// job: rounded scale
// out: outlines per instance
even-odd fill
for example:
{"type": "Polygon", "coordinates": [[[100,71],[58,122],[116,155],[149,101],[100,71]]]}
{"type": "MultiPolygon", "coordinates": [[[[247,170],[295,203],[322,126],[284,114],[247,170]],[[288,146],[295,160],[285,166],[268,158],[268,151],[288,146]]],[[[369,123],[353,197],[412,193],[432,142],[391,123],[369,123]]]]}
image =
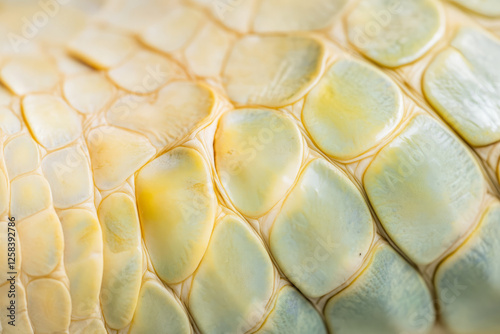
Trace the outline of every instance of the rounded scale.
{"type": "Polygon", "coordinates": [[[23,258],[22,265],[22,270],[29,275],[34,276],[44,276],[49,274],[56,268],[63,258],[64,252],[64,238],[63,233],[58,216],[53,209],[49,209],[36,214],[30,217],[25,219],[17,225],[23,258]]]}
{"type": "Polygon", "coordinates": [[[68,208],[83,202],[88,199],[93,195],[94,186],[92,182],[92,176],[87,155],[80,146],[72,146],[50,153],[43,158],[42,165],[42,169],[45,176],[50,185],[54,206],[58,208],[68,208]]]}
{"type": "MultiPolygon", "coordinates": [[[[29,175],[25,175],[15,179],[11,182],[10,193],[10,216],[20,220],[26,217],[30,216],[47,208],[52,204],[50,187],[48,182],[41,175],[35,174],[31,174],[29,175]]],[[[0,187],[3,188],[1,175],[0,172],[0,187]]],[[[7,189],[6,184],[4,189],[7,189]]]]}
{"type": "Polygon", "coordinates": [[[93,214],[86,210],[82,209],[70,209],[63,211],[59,214],[64,236],[64,262],[65,268],[70,284],[70,292],[72,303],[72,314],[74,317],[83,318],[91,316],[98,307],[100,303],[99,298],[102,280],[103,266],[103,244],[101,228],[97,219],[93,214]]]}
{"type": "Polygon", "coordinates": [[[38,167],[40,160],[38,148],[36,143],[29,134],[25,134],[14,138],[5,145],[4,150],[4,158],[9,178],[11,180],[20,175],[34,170],[38,167]]]}
{"type": "Polygon", "coordinates": [[[219,77],[232,41],[234,37],[230,32],[224,29],[219,25],[214,22],[207,22],[201,29],[191,42],[185,51],[185,55],[187,63],[194,73],[199,76],[206,77],[219,77]]]}
{"type": "Polygon", "coordinates": [[[56,149],[65,146],[79,137],[82,131],[81,120],[76,112],[61,98],[47,94],[35,94],[24,97],[22,101],[22,112],[26,122],[34,138],[43,146],[49,150],[56,149]]]}
{"type": "Polygon", "coordinates": [[[389,236],[407,256],[420,265],[427,265],[436,259],[468,231],[478,213],[486,188],[486,184],[479,164],[467,148],[450,132],[433,119],[425,115],[418,115],[411,120],[401,134],[384,147],[371,162],[364,175],[363,183],[370,201],[382,225],[389,236]]]}
{"type": "Polygon", "coordinates": [[[135,313],[130,327],[129,334],[162,333],[191,334],[191,327],[188,316],[180,304],[160,283],[153,281],[146,281],[142,285],[135,313]]]}
{"type": "Polygon", "coordinates": [[[69,43],[68,47],[70,54],[87,64],[97,69],[105,69],[119,64],[127,58],[137,47],[133,38],[121,33],[108,29],[104,29],[90,26],[81,32],[69,43]]]}
{"type": "Polygon", "coordinates": [[[423,79],[423,90],[426,98],[445,121],[449,124],[470,144],[474,146],[482,146],[491,144],[500,140],[500,74],[500,40],[476,28],[465,27],[460,29],[452,41],[450,47],[439,53],[426,70],[423,79]]]}
{"type": "Polygon", "coordinates": [[[102,313],[108,326],[114,329],[120,329],[128,325],[133,317],[136,306],[141,285],[143,269],[143,257],[141,243],[141,231],[134,201],[127,195],[123,193],[114,193],[103,199],[97,211],[102,230],[103,246],[103,271],[101,292],[100,297],[102,313]]]}
{"type": "Polygon", "coordinates": [[[48,58],[38,55],[38,57],[28,56],[20,56],[18,55],[2,64],[0,71],[0,81],[13,92],[17,95],[20,96],[31,93],[48,91],[54,88],[57,84],[59,80],[58,71],[56,65],[48,58]]]}
{"type": "Polygon", "coordinates": [[[189,297],[189,309],[199,329],[205,334],[222,334],[245,333],[257,323],[263,316],[268,302],[273,291],[274,279],[274,269],[270,258],[265,248],[248,224],[233,216],[224,216],[216,225],[208,248],[198,269],[194,276],[189,297]]]}
{"type": "Polygon", "coordinates": [[[400,120],[403,113],[403,105],[401,92],[394,82],[379,70],[360,61],[348,59],[341,59],[333,64],[326,72],[324,76],[306,97],[302,113],[302,119],[305,126],[314,141],[324,153],[338,159],[351,159],[363,153],[378,143],[393,130],[400,120]]]}
{"type": "Polygon", "coordinates": [[[478,227],[459,249],[443,261],[437,269],[434,280],[439,304],[443,321],[452,332],[458,334],[494,334],[500,332],[500,276],[500,263],[498,259],[500,252],[500,204],[496,202],[487,208],[478,227]]]}
{"type": "Polygon", "coordinates": [[[281,199],[285,193],[291,186],[297,175],[301,164],[303,147],[301,134],[292,120],[277,112],[265,109],[237,109],[226,113],[220,118],[215,138],[214,146],[216,169],[225,190],[236,208],[245,215],[255,217],[262,215],[281,199]]]}
{"type": "Polygon", "coordinates": [[[71,106],[80,112],[86,114],[91,114],[100,111],[105,105],[111,101],[114,93],[114,87],[102,74],[90,72],[92,73],[86,73],[66,79],[63,86],[64,95],[71,106]]]}
{"type": "Polygon", "coordinates": [[[360,192],[342,171],[322,159],[317,159],[307,165],[298,181],[286,199],[272,227],[270,234],[270,249],[279,266],[290,281],[306,295],[310,297],[318,297],[331,291],[342,284],[360,267],[373,239],[374,233],[374,224],[368,207],[360,192]]]}
{"type": "Polygon", "coordinates": [[[277,333],[288,334],[300,334],[304,333],[319,334],[327,334],[326,327],[321,317],[318,312],[307,299],[303,296],[294,288],[290,286],[284,286],[279,292],[273,309],[260,329],[255,333],[262,334],[273,334],[277,333]]]}
{"type": "Polygon", "coordinates": [[[179,283],[192,274],[198,266],[206,250],[213,228],[215,218],[216,200],[209,169],[200,153],[193,148],[177,147],[152,161],[140,170],[136,178],[136,193],[139,212],[145,243],[156,272],[161,279],[168,283],[179,283]]]}
{"type": "Polygon", "coordinates": [[[35,332],[36,333],[62,333],[67,332],[70,324],[71,316],[71,300],[70,295],[65,285],[61,282],[53,279],[44,278],[31,281],[27,286],[27,301],[28,313],[35,332]]]}
{"type": "Polygon", "coordinates": [[[242,38],[235,43],[229,56],[222,74],[222,79],[230,99],[239,105],[260,105],[272,107],[287,105],[300,99],[307,91],[321,70],[324,53],[324,48],[320,41],[310,37],[289,35],[250,35],[242,38]]]}
{"type": "Polygon", "coordinates": [[[324,311],[328,327],[330,332],[342,334],[347,333],[394,334],[404,333],[413,334],[420,334],[429,333],[435,321],[435,312],[431,295],[424,281],[417,271],[412,267],[395,251],[388,244],[380,243],[372,250],[372,256],[368,265],[358,278],[347,287],[328,301],[324,311]]]}
{"type": "Polygon", "coordinates": [[[347,34],[350,42],[366,56],[381,65],[388,67],[396,67],[407,64],[417,59],[427,52],[436,42],[440,37],[443,23],[440,11],[440,4],[434,0],[361,0],[347,17],[347,34]]]}
{"type": "Polygon", "coordinates": [[[16,305],[16,319],[15,326],[9,325],[9,322],[13,320],[8,316],[10,312],[7,311],[7,307],[10,307],[11,299],[9,296],[10,284],[3,284],[0,288],[0,307],[7,312],[0,314],[0,329],[2,330],[2,334],[34,334],[32,323],[28,314],[26,295],[26,291],[19,279],[15,281],[16,296],[15,301],[16,305]]]}

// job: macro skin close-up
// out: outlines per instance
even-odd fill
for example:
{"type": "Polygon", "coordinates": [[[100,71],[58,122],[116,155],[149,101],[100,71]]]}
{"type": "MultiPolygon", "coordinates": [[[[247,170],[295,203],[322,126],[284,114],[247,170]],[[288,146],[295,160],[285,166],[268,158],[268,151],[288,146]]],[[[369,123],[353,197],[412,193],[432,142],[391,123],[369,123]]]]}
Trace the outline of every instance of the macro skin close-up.
{"type": "Polygon", "coordinates": [[[0,0],[0,333],[150,334],[500,334],[500,0],[0,0]]]}

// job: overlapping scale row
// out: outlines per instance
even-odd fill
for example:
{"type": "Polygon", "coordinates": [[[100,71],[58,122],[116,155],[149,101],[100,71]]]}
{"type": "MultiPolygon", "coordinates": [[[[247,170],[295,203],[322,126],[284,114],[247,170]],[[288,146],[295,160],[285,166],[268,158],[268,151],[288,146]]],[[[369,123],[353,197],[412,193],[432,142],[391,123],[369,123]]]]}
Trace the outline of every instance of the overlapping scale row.
{"type": "MultiPolygon", "coordinates": [[[[382,62],[365,50],[372,38],[377,44],[382,40],[385,32],[391,29],[402,31],[402,26],[410,26],[418,21],[410,19],[416,12],[408,9],[412,1],[402,1],[389,4],[377,11],[368,12],[371,16],[365,18],[365,26],[359,30],[358,39],[364,41],[359,45],[339,34],[331,37],[353,52],[369,58],[385,67],[386,72],[404,87],[408,94],[413,97],[419,104],[446,122],[479,156],[484,162],[488,173],[495,178],[498,188],[498,179],[499,151],[497,143],[499,139],[498,121],[500,114],[498,97],[500,74],[496,60],[500,49],[500,37],[498,20],[492,18],[499,16],[495,11],[495,4],[490,2],[458,1],[443,2],[439,1],[417,2],[436,8],[436,32],[432,38],[426,38],[430,46],[412,54],[416,56],[409,61],[398,58],[401,62],[396,66],[382,62]],[[406,18],[403,25],[398,19],[402,15],[406,18]]],[[[393,45],[394,49],[402,49],[403,44],[413,39],[406,34],[393,45]]],[[[418,30],[430,28],[432,24],[424,24],[421,19],[418,30]]],[[[426,20],[430,20],[433,15],[426,15],[426,20]]],[[[382,53],[377,53],[377,57],[382,57],[382,53]]]]}
{"type": "Polygon", "coordinates": [[[17,131],[2,132],[2,224],[2,246],[5,252],[2,260],[3,274],[3,282],[0,288],[3,294],[0,298],[1,306],[8,310],[14,306],[11,300],[15,300],[14,310],[3,314],[0,321],[4,333],[16,333],[20,331],[27,333],[48,333],[64,331],[69,327],[72,313],[72,302],[70,294],[69,277],[66,272],[64,260],[64,235],[59,215],[56,210],[56,199],[53,195],[49,179],[42,169],[44,148],[32,139],[24,122],[20,120],[21,111],[12,114],[20,125],[17,131]],[[51,317],[51,314],[59,314],[59,317],[51,317]],[[11,221],[15,219],[15,226],[11,221]]]}
{"type": "Polygon", "coordinates": [[[384,0],[244,1],[124,1],[83,1],[78,4],[22,5],[7,0],[0,3],[13,17],[50,16],[49,23],[31,31],[0,15],[0,66],[0,230],[2,253],[15,243],[16,263],[11,269],[4,256],[1,263],[0,306],[5,310],[10,304],[9,289],[16,288],[16,329],[5,312],[0,317],[2,333],[193,333],[487,333],[499,332],[499,249],[498,166],[499,72],[496,60],[500,51],[498,7],[493,1],[384,0]],[[8,217],[16,217],[15,237],[9,240],[8,217]],[[17,273],[9,282],[9,271],[17,273]]]}

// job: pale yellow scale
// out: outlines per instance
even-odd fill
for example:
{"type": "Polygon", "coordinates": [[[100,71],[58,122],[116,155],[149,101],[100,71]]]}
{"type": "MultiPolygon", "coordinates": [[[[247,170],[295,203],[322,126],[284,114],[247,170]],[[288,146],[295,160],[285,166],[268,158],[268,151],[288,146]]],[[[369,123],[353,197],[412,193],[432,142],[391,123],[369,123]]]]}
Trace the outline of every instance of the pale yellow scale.
{"type": "Polygon", "coordinates": [[[263,105],[272,107],[286,105],[297,100],[303,96],[321,70],[324,50],[322,44],[317,40],[306,36],[256,35],[250,35],[242,38],[236,42],[228,57],[226,65],[223,70],[222,77],[229,98],[239,105],[263,105]]]}
{"type": "Polygon", "coordinates": [[[402,117],[403,109],[401,92],[395,84],[386,76],[374,68],[358,61],[343,59],[334,63],[307,96],[303,107],[302,118],[304,124],[316,144],[327,154],[338,159],[351,159],[363,153],[378,143],[393,130],[402,117]]]}
{"type": "Polygon", "coordinates": [[[141,233],[135,204],[129,196],[123,193],[113,193],[102,201],[98,209],[98,216],[102,227],[103,249],[103,272],[100,299],[104,318],[109,327],[116,329],[120,329],[128,325],[132,319],[136,306],[141,285],[142,271],[141,233]]]}
{"type": "Polygon", "coordinates": [[[175,51],[185,46],[190,39],[193,38],[198,28],[203,22],[203,15],[197,10],[187,7],[180,7],[167,14],[164,19],[150,26],[142,33],[141,38],[144,43],[154,48],[164,52],[170,52],[175,51]],[[168,31],[168,35],[164,33],[168,31]]]}
{"type": "Polygon", "coordinates": [[[266,109],[237,109],[223,115],[219,122],[214,144],[216,168],[223,186],[234,205],[244,214],[253,217],[262,215],[272,207],[285,193],[292,184],[298,172],[302,157],[302,140],[298,129],[292,120],[274,111],[266,109]]]}
{"type": "Polygon", "coordinates": [[[145,94],[154,92],[171,80],[182,78],[184,73],[182,69],[177,64],[161,55],[148,51],[141,50],[136,52],[127,60],[121,64],[109,70],[108,75],[110,79],[119,87],[127,91],[138,94],[145,94]]]}
{"type": "Polygon", "coordinates": [[[76,111],[70,108],[66,102],[62,99],[48,94],[35,94],[27,96],[23,99],[22,106],[23,115],[27,123],[34,138],[43,146],[48,149],[56,149],[64,146],[74,141],[82,133],[81,120],[76,111]]]}
{"type": "Polygon", "coordinates": [[[89,333],[94,334],[106,334],[107,332],[105,328],[101,319],[97,319],[93,318],[93,319],[78,321],[72,321],[69,328],[69,332],[73,334],[85,334],[89,333]]]}
{"type": "Polygon", "coordinates": [[[96,27],[88,27],[69,43],[68,47],[71,54],[94,67],[99,69],[103,69],[118,65],[124,60],[137,48],[133,38],[118,32],[107,29],[103,29],[96,27]]]}
{"type": "Polygon", "coordinates": [[[138,173],[136,181],[136,194],[145,243],[158,276],[167,283],[176,283],[182,281],[192,274],[199,264],[204,254],[211,235],[215,217],[216,198],[210,177],[210,173],[200,153],[192,148],[179,147],[162,155],[148,164],[138,173]]]}
{"type": "Polygon", "coordinates": [[[70,105],[78,111],[85,114],[91,114],[101,110],[105,106],[112,100],[113,95],[115,88],[103,75],[94,73],[85,73],[83,74],[68,78],[64,83],[63,90],[65,98],[67,99],[70,105]]]}
{"type": "Polygon", "coordinates": [[[89,149],[94,180],[97,187],[104,190],[112,189],[120,185],[151,158],[153,157],[156,151],[149,141],[143,136],[139,134],[126,131],[115,127],[104,126],[93,129],[87,136],[87,144],[89,149]]]}
{"type": "Polygon", "coordinates": [[[101,228],[96,216],[84,209],[70,209],[60,213],[60,218],[64,235],[64,259],[65,267],[70,283],[70,290],[72,306],[72,317],[76,319],[84,319],[95,314],[99,306],[99,297],[101,285],[103,269],[103,241],[101,228]]]}
{"type": "Polygon", "coordinates": [[[53,89],[59,81],[59,76],[57,67],[50,59],[42,57],[30,56],[23,56],[13,58],[3,65],[0,71],[0,79],[3,84],[16,94],[22,96],[26,94],[33,93],[42,92],[53,89]]]}
{"type": "Polygon", "coordinates": [[[41,278],[33,281],[28,284],[26,289],[28,297],[28,311],[31,321],[36,333],[46,334],[63,332],[70,326],[71,306],[70,294],[64,284],[57,280],[45,278],[41,278]]]}
{"type": "Polygon", "coordinates": [[[11,298],[9,298],[9,291],[12,291],[10,282],[7,282],[0,287],[0,306],[5,311],[0,316],[0,323],[2,327],[2,333],[7,334],[18,334],[19,332],[28,334],[32,334],[34,333],[28,310],[26,299],[26,288],[23,286],[18,279],[15,283],[15,288],[17,300],[16,301],[16,308],[15,312],[16,326],[9,325],[9,321],[14,320],[7,316],[11,313],[6,310],[11,304],[11,298]]]}
{"type": "Polygon", "coordinates": [[[209,117],[213,110],[215,102],[215,95],[211,88],[203,84],[184,81],[177,81],[167,85],[159,91],[157,97],[153,103],[145,99],[129,96],[125,96],[114,103],[105,114],[111,124],[142,133],[157,147],[164,147],[172,144],[194,130],[194,128],[209,117]]]}
{"type": "Polygon", "coordinates": [[[18,225],[19,238],[21,245],[30,245],[30,247],[24,247],[23,252],[23,256],[22,269],[28,274],[32,276],[43,276],[47,275],[53,271],[63,258],[64,246],[64,240],[63,233],[59,219],[53,209],[49,209],[36,214],[21,221],[18,225]]]}
{"type": "Polygon", "coordinates": [[[9,208],[9,195],[8,180],[5,174],[1,169],[0,171],[0,215],[3,215],[2,216],[6,214],[9,208]]]}
{"type": "Polygon", "coordinates": [[[14,179],[11,183],[11,187],[10,216],[14,217],[19,220],[32,215],[49,207],[52,204],[51,197],[50,187],[48,183],[41,175],[27,175],[14,179]]]}
{"type": "Polygon", "coordinates": [[[90,198],[93,193],[93,187],[90,167],[86,154],[82,151],[82,147],[76,146],[72,146],[51,153],[45,156],[42,162],[42,169],[45,176],[50,185],[54,206],[58,208],[67,208],[81,203],[90,198]]]}
{"type": "Polygon", "coordinates": [[[13,138],[12,140],[5,144],[3,152],[8,175],[11,180],[22,174],[33,171],[38,167],[40,160],[38,149],[36,143],[27,133],[18,137],[13,138]]]}
{"type": "Polygon", "coordinates": [[[230,44],[233,39],[233,34],[229,33],[213,22],[207,22],[201,29],[199,33],[194,37],[192,41],[186,49],[185,56],[188,64],[197,75],[204,77],[219,76],[223,67],[226,54],[229,52],[230,44]]]}
{"type": "MultiPolygon", "coordinates": [[[[4,132],[9,135],[19,132],[21,128],[21,124],[19,120],[12,112],[12,111],[7,108],[3,106],[0,106],[0,129],[4,132]]],[[[1,91],[0,93],[0,101],[1,99],[1,91]]]]}

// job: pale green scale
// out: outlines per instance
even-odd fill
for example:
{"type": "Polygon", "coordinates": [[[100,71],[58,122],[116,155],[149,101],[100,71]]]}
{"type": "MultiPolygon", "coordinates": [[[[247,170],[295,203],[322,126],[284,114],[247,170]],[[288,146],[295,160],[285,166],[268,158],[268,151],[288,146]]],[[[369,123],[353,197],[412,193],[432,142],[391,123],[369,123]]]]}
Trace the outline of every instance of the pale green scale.
{"type": "Polygon", "coordinates": [[[245,333],[257,323],[264,316],[267,304],[273,292],[274,272],[271,260],[263,245],[247,224],[234,216],[226,216],[216,225],[208,248],[192,282],[189,299],[189,308],[193,317],[202,333],[226,334],[245,333]]]}
{"type": "Polygon", "coordinates": [[[500,332],[500,262],[497,255],[500,254],[500,205],[496,203],[487,209],[478,228],[464,244],[438,267],[435,278],[438,300],[443,320],[454,333],[467,334],[494,334],[500,332]]]}
{"type": "Polygon", "coordinates": [[[146,281],[143,285],[140,291],[139,297],[133,320],[128,334],[161,333],[166,333],[187,334],[191,333],[189,318],[181,306],[170,293],[157,282],[153,281],[146,281]]]}
{"type": "Polygon", "coordinates": [[[364,177],[364,185],[371,203],[385,230],[393,241],[417,264],[424,265],[431,263],[456,242],[469,229],[478,213],[485,190],[485,182],[477,161],[461,142],[450,132],[428,116],[418,115],[410,122],[402,133],[380,151],[366,171],[364,177]]]}
{"type": "Polygon", "coordinates": [[[461,28],[451,43],[451,46],[440,53],[433,61],[426,70],[423,81],[423,89],[426,97],[439,114],[471,145],[478,146],[487,145],[500,140],[500,62],[500,41],[487,33],[474,28],[461,28]]]}
{"type": "Polygon", "coordinates": [[[430,293],[419,273],[388,245],[384,243],[378,245],[374,250],[370,263],[360,276],[344,290],[330,299],[325,308],[325,315],[329,331],[336,334],[366,333],[375,334],[417,334],[428,333],[432,327],[435,319],[435,314],[430,293]]]}
{"type": "Polygon", "coordinates": [[[290,286],[285,286],[279,292],[275,306],[263,325],[257,333],[262,334],[274,334],[278,333],[295,334],[309,333],[314,334],[327,334],[326,328],[321,317],[307,299],[302,296],[297,290],[290,286]]]}
{"type": "Polygon", "coordinates": [[[324,160],[319,158],[308,165],[285,202],[273,225],[270,235],[270,249],[278,264],[288,278],[305,294],[311,297],[318,297],[327,293],[344,283],[361,265],[373,239],[374,231],[373,221],[369,210],[360,192],[344,173],[324,160]]]}
{"type": "Polygon", "coordinates": [[[495,17],[500,15],[500,2],[497,0],[451,0],[454,2],[474,12],[482,15],[491,17],[495,17]]]}
{"type": "Polygon", "coordinates": [[[440,36],[441,32],[442,21],[438,2],[434,0],[361,0],[347,17],[347,32],[350,42],[366,56],[383,66],[395,67],[407,64],[419,58],[432,47],[440,36]]]}

